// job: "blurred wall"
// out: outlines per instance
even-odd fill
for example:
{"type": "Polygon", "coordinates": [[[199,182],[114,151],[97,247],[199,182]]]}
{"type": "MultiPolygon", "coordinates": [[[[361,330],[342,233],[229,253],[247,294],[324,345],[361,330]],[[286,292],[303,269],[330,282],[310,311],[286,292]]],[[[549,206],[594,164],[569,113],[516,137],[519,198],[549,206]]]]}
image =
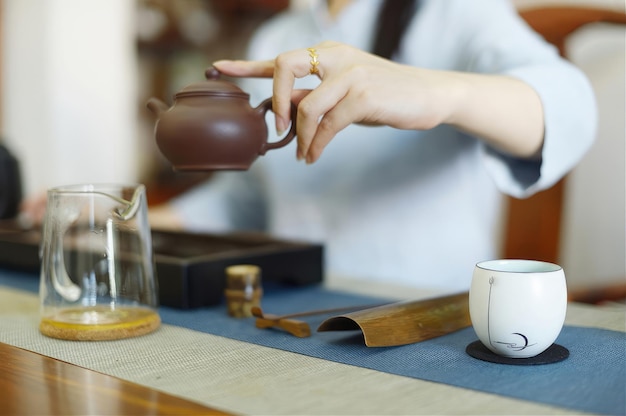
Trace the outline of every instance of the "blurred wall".
{"type": "Polygon", "coordinates": [[[596,141],[589,153],[570,175],[566,183],[561,241],[561,262],[567,274],[570,287],[598,285],[611,285],[617,282],[626,283],[626,106],[626,26],[595,24],[576,32],[569,40],[567,47],[569,58],[588,75],[596,94],[599,113],[599,122],[596,141]]]}
{"type": "Polygon", "coordinates": [[[547,6],[565,6],[588,7],[586,6],[595,7],[601,7],[619,11],[624,11],[625,5],[624,0],[512,0],[515,5],[519,8],[525,8],[547,6]]]}
{"type": "MultiPolygon", "coordinates": [[[[571,35],[566,46],[566,52],[569,59],[587,74],[595,91],[599,114],[599,123],[595,144],[583,160],[570,174],[565,185],[564,206],[562,221],[559,262],[565,269],[569,288],[582,288],[626,283],[626,84],[626,27],[620,25],[590,24],[571,35]]],[[[518,8],[556,6],[599,7],[626,13],[625,0],[513,0],[518,8]]]]}
{"type": "Polygon", "coordinates": [[[80,182],[135,181],[137,173],[134,161],[136,157],[136,62],[134,16],[135,1],[125,0],[4,0],[2,18],[3,129],[1,135],[20,160],[26,195],[48,187],[80,182]]]}

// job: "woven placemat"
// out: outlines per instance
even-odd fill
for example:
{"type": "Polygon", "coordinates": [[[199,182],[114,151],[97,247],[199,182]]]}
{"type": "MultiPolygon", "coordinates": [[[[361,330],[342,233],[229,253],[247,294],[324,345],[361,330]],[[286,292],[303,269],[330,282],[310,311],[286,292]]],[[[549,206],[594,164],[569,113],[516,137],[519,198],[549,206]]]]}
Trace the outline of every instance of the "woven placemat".
{"type": "MultiPolygon", "coordinates": [[[[160,313],[164,323],[209,334],[373,370],[425,380],[581,411],[606,414],[625,414],[626,406],[623,393],[626,388],[626,333],[595,328],[566,326],[556,342],[570,349],[570,357],[565,361],[543,366],[504,366],[475,359],[465,353],[466,346],[477,339],[472,329],[468,328],[443,337],[411,345],[387,348],[367,348],[358,332],[314,333],[311,338],[299,339],[278,330],[260,330],[254,327],[253,319],[233,319],[227,315],[225,306],[189,311],[161,308],[160,313]]],[[[367,304],[385,300],[329,290],[317,286],[302,288],[273,288],[264,292],[263,309],[279,314],[297,310],[322,308],[350,304],[367,304]]],[[[9,273],[0,273],[0,283],[35,290],[37,284],[25,283],[24,276],[13,276],[9,273]]],[[[188,353],[195,350],[186,345],[179,351],[185,351],[185,357],[176,354],[176,349],[170,352],[172,360],[192,361],[196,358],[188,353]]],[[[20,337],[24,332],[24,327],[9,331],[4,327],[1,335],[3,342],[8,337],[20,337]]],[[[232,359],[232,351],[211,351],[213,360],[220,360],[223,354],[232,359]]],[[[309,318],[312,328],[326,317],[309,318]]],[[[114,341],[120,348],[120,361],[124,356],[124,342],[114,341]]],[[[138,370],[151,363],[139,362],[130,369],[138,370]]],[[[149,335],[135,340],[140,343],[149,340],[149,335]]],[[[89,345],[80,344],[81,356],[89,345]]],[[[46,355],[55,356],[53,352],[47,350],[46,355]]],[[[36,332],[36,322],[32,322],[33,327],[36,332]]],[[[207,354],[204,349],[197,354],[207,354]]],[[[164,331],[172,331],[167,325],[164,331]]],[[[95,362],[88,367],[98,366],[95,362]]]]}

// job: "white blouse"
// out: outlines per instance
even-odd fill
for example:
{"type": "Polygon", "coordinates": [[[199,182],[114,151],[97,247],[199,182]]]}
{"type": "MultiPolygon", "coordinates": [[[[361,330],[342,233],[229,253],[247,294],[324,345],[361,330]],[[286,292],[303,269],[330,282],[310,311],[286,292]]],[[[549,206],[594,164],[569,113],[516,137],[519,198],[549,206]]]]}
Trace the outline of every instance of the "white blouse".
{"type": "MultiPolygon", "coordinates": [[[[259,158],[248,172],[223,172],[172,202],[190,230],[219,232],[235,229],[262,229],[284,238],[324,243],[327,274],[379,280],[452,291],[468,290],[474,263],[498,256],[498,237],[503,193],[521,198],[553,185],[578,162],[593,142],[596,124],[595,100],[590,85],[582,72],[558,56],[558,52],[525,24],[511,4],[504,0],[423,0],[404,36],[395,61],[425,68],[509,75],[529,83],[540,95],[545,113],[545,138],[541,161],[518,160],[499,153],[476,138],[445,125],[426,131],[409,131],[383,127],[349,126],[334,138],[316,163],[309,165],[295,160],[295,140],[284,148],[270,151],[259,158]]],[[[323,0],[304,10],[292,10],[277,16],[259,29],[249,47],[249,59],[270,59],[284,51],[312,46],[324,40],[336,40],[369,51],[380,0],[356,0],[334,21],[329,20],[323,0]]],[[[251,94],[253,106],[271,95],[271,80],[243,79],[240,86],[251,94]]],[[[296,81],[296,88],[313,88],[320,80],[311,76],[296,81]]],[[[273,118],[268,121],[270,135],[275,139],[273,118]]]]}

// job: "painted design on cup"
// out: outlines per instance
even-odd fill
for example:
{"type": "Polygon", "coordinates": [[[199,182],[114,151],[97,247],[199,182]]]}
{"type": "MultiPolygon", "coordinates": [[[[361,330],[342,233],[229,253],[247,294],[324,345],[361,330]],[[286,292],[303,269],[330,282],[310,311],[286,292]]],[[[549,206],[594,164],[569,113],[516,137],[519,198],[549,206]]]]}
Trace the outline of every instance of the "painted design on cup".
{"type": "Polygon", "coordinates": [[[496,345],[493,344],[500,344],[505,346],[505,347],[514,351],[522,351],[527,348],[537,344],[535,343],[529,344],[529,340],[527,336],[519,332],[514,332],[510,334],[521,338],[521,343],[517,342],[503,341],[493,340],[491,336],[491,311],[493,291],[493,287],[495,279],[492,275],[489,280],[489,285],[490,285],[488,297],[487,324],[487,330],[489,342],[495,349],[496,345]]]}

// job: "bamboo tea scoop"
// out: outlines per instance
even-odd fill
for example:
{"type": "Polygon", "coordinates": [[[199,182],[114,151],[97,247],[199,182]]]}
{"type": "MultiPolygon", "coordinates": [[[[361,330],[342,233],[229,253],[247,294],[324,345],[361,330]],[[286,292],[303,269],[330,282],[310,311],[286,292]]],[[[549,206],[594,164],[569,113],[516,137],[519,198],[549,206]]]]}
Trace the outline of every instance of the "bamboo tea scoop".
{"type": "Polygon", "coordinates": [[[255,306],[251,310],[253,316],[257,317],[255,324],[257,328],[265,329],[266,328],[278,327],[297,337],[303,338],[308,337],[312,334],[308,323],[298,320],[290,319],[290,315],[285,315],[281,316],[270,314],[264,314],[260,307],[255,306]]]}
{"type": "Polygon", "coordinates": [[[362,305],[360,306],[343,307],[328,309],[324,309],[293,313],[284,315],[265,314],[260,307],[256,306],[251,308],[252,315],[256,317],[256,327],[262,329],[275,327],[279,327],[295,336],[303,338],[311,335],[310,327],[306,322],[290,318],[320,315],[348,311],[367,308],[373,305],[362,305]]]}
{"type": "Polygon", "coordinates": [[[344,330],[361,330],[364,336],[365,342],[368,347],[398,346],[418,342],[450,333],[471,325],[469,313],[469,296],[467,292],[459,294],[416,301],[407,301],[390,304],[333,317],[326,320],[317,328],[318,332],[344,330]]]}

